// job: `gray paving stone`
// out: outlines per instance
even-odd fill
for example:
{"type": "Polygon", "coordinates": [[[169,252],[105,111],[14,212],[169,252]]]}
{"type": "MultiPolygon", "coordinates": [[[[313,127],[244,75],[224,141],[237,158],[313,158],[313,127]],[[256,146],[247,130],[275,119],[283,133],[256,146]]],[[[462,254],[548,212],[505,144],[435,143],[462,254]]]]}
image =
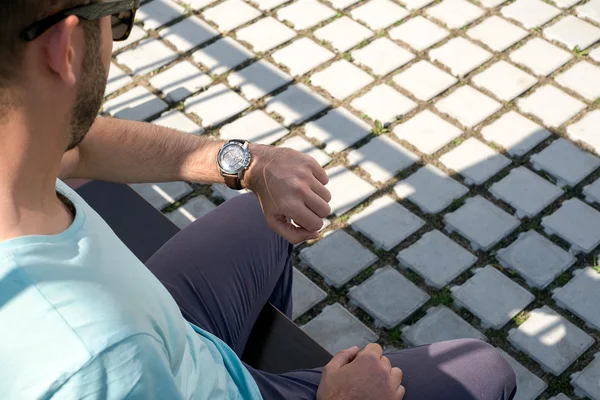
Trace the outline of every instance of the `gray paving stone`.
{"type": "Polygon", "coordinates": [[[110,69],[105,92],[105,96],[107,96],[114,93],[133,82],[132,78],[118,67],[115,64],[111,63],[110,69]]]}
{"type": "Polygon", "coordinates": [[[368,279],[358,286],[350,289],[348,293],[351,303],[356,304],[374,318],[375,324],[386,328],[391,329],[415,312],[429,300],[430,296],[419,288],[397,271],[389,266],[387,266],[378,270],[368,279]]]}
{"type": "Polygon", "coordinates": [[[499,99],[503,101],[510,101],[530,88],[537,83],[537,79],[514,66],[502,60],[500,60],[482,72],[476,75],[472,78],[472,82],[477,86],[488,90],[499,99]]]}
{"type": "Polygon", "coordinates": [[[193,191],[191,187],[184,182],[168,182],[166,183],[159,183],[153,184],[149,183],[141,184],[131,184],[130,186],[156,209],[160,210],[184,197],[193,191]]]}
{"type": "Polygon", "coordinates": [[[448,340],[467,338],[482,340],[487,340],[484,335],[465,321],[450,309],[442,305],[427,309],[427,315],[411,326],[404,327],[402,331],[402,340],[413,346],[420,346],[448,340]]]}
{"type": "MultiPolygon", "coordinates": [[[[572,375],[571,383],[575,390],[575,395],[579,397],[587,397],[595,400],[600,399],[600,385],[597,383],[600,382],[600,358],[598,352],[594,356],[594,360],[587,365],[583,370],[578,373],[572,375]]],[[[569,399],[565,397],[566,400],[570,400],[569,399]]],[[[557,400],[561,400],[559,397],[557,400]]]]}
{"type": "Polygon", "coordinates": [[[316,25],[335,16],[336,12],[319,1],[313,0],[300,0],[282,8],[277,11],[277,16],[280,21],[288,21],[293,24],[294,30],[302,30],[311,28],[316,25]]]}
{"type": "Polygon", "coordinates": [[[600,213],[580,200],[575,198],[564,201],[561,208],[549,216],[542,219],[542,224],[547,234],[555,234],[571,244],[571,252],[575,253],[582,251],[587,254],[591,252],[600,242],[600,213]]]}
{"type": "Polygon", "coordinates": [[[566,71],[555,77],[556,82],[562,86],[571,89],[586,99],[592,102],[599,98],[600,98],[600,68],[585,61],[583,61],[576,64],[566,71]]]}
{"type": "Polygon", "coordinates": [[[214,22],[218,27],[220,31],[225,32],[230,31],[255,19],[261,16],[261,12],[242,0],[226,0],[213,7],[208,8],[202,13],[202,17],[207,20],[214,22]]]}
{"type": "Polygon", "coordinates": [[[505,149],[509,155],[519,157],[524,155],[552,134],[541,126],[513,111],[510,111],[505,114],[489,125],[481,129],[481,133],[484,139],[499,145],[505,149]]]}
{"type": "Polygon", "coordinates": [[[516,209],[516,214],[517,218],[527,217],[532,218],[547,207],[563,194],[562,190],[526,168],[521,166],[512,170],[506,177],[492,185],[489,190],[495,198],[502,200],[516,209]]]}
{"type": "Polygon", "coordinates": [[[453,298],[456,304],[467,309],[481,320],[483,326],[499,329],[507,323],[533,301],[534,297],[531,293],[508,278],[492,266],[488,265],[482,269],[477,269],[475,275],[460,286],[451,288],[453,298]]]}
{"type": "MultiPolygon", "coordinates": [[[[389,30],[389,34],[392,39],[403,41],[417,51],[421,51],[425,50],[444,39],[449,35],[448,31],[440,27],[422,16],[416,16],[408,20],[400,25],[389,30]]],[[[430,0],[425,1],[431,2],[430,0]]]]}
{"type": "Polygon", "coordinates": [[[414,146],[420,151],[426,154],[433,154],[452,141],[461,135],[462,131],[428,110],[424,110],[407,121],[394,127],[394,132],[398,138],[405,140],[414,146]]]}
{"type": "Polygon", "coordinates": [[[166,103],[143,87],[138,86],[120,95],[105,102],[103,108],[104,112],[116,118],[140,121],[143,121],[155,115],[160,113],[169,107],[166,103]]]}
{"type": "Polygon", "coordinates": [[[529,32],[495,15],[490,17],[478,25],[468,30],[467,35],[472,38],[480,41],[493,50],[497,52],[501,52],[512,46],[529,35],[529,32]]]}
{"type": "Polygon", "coordinates": [[[401,265],[414,271],[424,278],[428,285],[440,289],[447,285],[459,275],[472,266],[478,260],[475,256],[454,242],[438,230],[434,230],[425,234],[414,244],[399,253],[397,258],[401,265]]]}
{"type": "Polygon", "coordinates": [[[555,17],[560,14],[560,10],[540,0],[518,0],[513,3],[506,6],[501,9],[501,14],[508,18],[511,18],[521,23],[525,28],[530,29],[540,26],[551,20],[555,17]]]}
{"type": "Polygon", "coordinates": [[[368,92],[352,101],[350,105],[354,108],[369,116],[374,121],[379,121],[386,126],[408,113],[418,106],[416,103],[389,86],[384,84],[381,84],[374,87],[368,92]]]}
{"type": "Polygon", "coordinates": [[[305,133],[307,137],[315,139],[325,144],[324,150],[330,154],[334,154],[343,150],[351,146],[358,141],[369,135],[371,131],[371,126],[342,107],[339,107],[330,111],[324,116],[305,125],[305,133]]]}
{"type": "Polygon", "coordinates": [[[300,136],[293,136],[280,144],[280,147],[284,147],[293,149],[309,155],[315,159],[321,166],[325,166],[327,164],[331,161],[331,157],[321,150],[312,145],[309,141],[300,136]]]}
{"type": "Polygon", "coordinates": [[[554,279],[573,265],[575,261],[574,257],[534,230],[521,233],[516,241],[506,248],[499,250],[497,254],[497,259],[503,267],[511,269],[518,272],[527,282],[529,286],[542,289],[549,285],[554,279]]]}
{"type": "Polygon", "coordinates": [[[221,123],[239,114],[249,107],[249,103],[243,98],[231,89],[227,88],[224,84],[220,83],[197,95],[185,100],[185,106],[186,112],[196,114],[202,121],[202,127],[210,127],[221,123]]]}
{"type": "Polygon", "coordinates": [[[224,37],[209,45],[196,51],[192,54],[194,61],[205,66],[208,70],[208,74],[213,75],[220,75],[236,67],[245,61],[255,56],[254,54],[239,43],[229,37],[224,37]]]}
{"type": "Polygon", "coordinates": [[[381,76],[386,75],[394,70],[399,68],[414,59],[415,55],[386,38],[383,37],[375,40],[366,46],[360,49],[352,51],[351,55],[355,62],[367,67],[375,74],[381,76]]]}
{"type": "Polygon", "coordinates": [[[157,69],[173,61],[177,58],[177,54],[160,41],[152,37],[141,42],[135,47],[125,51],[116,56],[117,62],[126,66],[130,69],[132,75],[144,75],[157,69]]]}
{"type": "Polygon", "coordinates": [[[479,185],[484,183],[493,176],[506,167],[511,163],[510,159],[474,138],[469,138],[457,147],[440,157],[439,161],[448,168],[457,172],[465,178],[465,183],[469,185],[479,185]]]}
{"type": "Polygon", "coordinates": [[[420,158],[387,136],[378,136],[362,147],[349,153],[347,157],[349,164],[358,166],[369,174],[372,180],[379,182],[385,182],[393,177],[399,172],[407,168],[416,162],[420,158]]]}
{"type": "Polygon", "coordinates": [[[285,43],[297,36],[296,32],[292,29],[283,24],[272,17],[268,16],[250,25],[240,29],[236,33],[237,39],[242,40],[250,44],[256,52],[265,52],[285,43]]]}
{"type": "Polygon", "coordinates": [[[404,8],[389,0],[370,0],[370,1],[354,9],[350,12],[353,19],[362,22],[370,28],[376,31],[386,28],[398,21],[399,21],[411,14],[404,8]]]}
{"type": "Polygon", "coordinates": [[[327,298],[327,294],[297,269],[293,267],[292,304],[293,304],[292,319],[294,320],[301,316],[319,303],[327,298]]]}
{"type": "Polygon", "coordinates": [[[247,140],[254,143],[269,145],[286,136],[290,131],[284,127],[260,110],[254,110],[248,114],[230,123],[223,126],[220,130],[220,137],[225,140],[238,139],[247,140]]]}
{"type": "Polygon", "coordinates": [[[378,336],[338,303],[325,308],[321,314],[302,327],[305,333],[311,337],[332,354],[356,345],[362,348],[368,344],[378,340],[378,336]]]}
{"type": "Polygon", "coordinates": [[[547,306],[530,311],[530,317],[517,328],[509,331],[508,340],[511,344],[528,355],[540,364],[542,368],[557,376],[561,374],[594,343],[594,339],[586,333],[547,306]]]}
{"type": "Polygon", "coordinates": [[[354,47],[364,40],[374,36],[373,32],[362,25],[345,16],[342,16],[329,24],[316,30],[314,34],[317,39],[327,41],[339,52],[344,52],[354,47]]]}
{"type": "Polygon", "coordinates": [[[553,86],[547,84],[537,89],[527,97],[520,98],[517,102],[518,107],[522,112],[532,114],[538,117],[548,126],[557,128],[576,115],[587,106],[585,104],[553,86]]]}
{"type": "Polygon", "coordinates": [[[329,285],[339,288],[345,284],[363,270],[377,261],[377,256],[364,247],[351,236],[342,230],[337,230],[326,236],[315,244],[300,251],[300,259],[321,275],[329,285]]]}
{"type": "Polygon", "coordinates": [[[560,393],[556,396],[554,396],[548,400],[571,400],[571,399],[562,393],[560,393]]]}
{"type": "Polygon", "coordinates": [[[154,76],[150,80],[151,85],[165,94],[167,100],[174,103],[178,102],[191,95],[208,86],[212,83],[212,79],[192,64],[186,61],[184,61],[154,76]]]}
{"type": "Polygon", "coordinates": [[[225,200],[229,200],[242,194],[249,193],[249,191],[245,189],[241,191],[238,191],[231,189],[224,184],[212,184],[212,192],[213,196],[219,197],[225,200]]]}
{"type": "Polygon", "coordinates": [[[580,120],[578,122],[567,127],[567,132],[570,138],[575,141],[580,141],[592,147],[597,154],[600,154],[600,138],[598,134],[598,128],[600,125],[600,110],[593,110],[587,114],[580,120]]]}
{"type": "Polygon", "coordinates": [[[543,170],[549,173],[556,179],[559,186],[567,185],[571,187],[576,185],[587,176],[596,170],[600,165],[600,159],[593,155],[581,149],[570,142],[562,138],[555,141],[549,146],[539,153],[535,154],[531,157],[531,162],[536,170],[543,170]]]}
{"type": "Polygon", "coordinates": [[[375,80],[369,74],[345,60],[338,60],[333,63],[324,70],[314,73],[311,77],[311,81],[313,85],[323,88],[335,98],[339,100],[343,100],[373,82],[375,80]]]}
{"type": "Polygon", "coordinates": [[[448,176],[444,172],[429,164],[421,168],[414,174],[399,182],[394,187],[395,193],[401,198],[406,198],[418,206],[424,212],[430,214],[434,214],[443,210],[451,204],[454,200],[463,196],[468,193],[468,189],[464,186],[448,176]]]}
{"type": "Polygon", "coordinates": [[[160,31],[160,36],[172,44],[181,52],[186,52],[194,48],[203,44],[219,35],[219,33],[208,24],[196,16],[192,16],[181,21],[160,31]]]}
{"type": "Polygon", "coordinates": [[[537,37],[532,39],[518,49],[512,52],[509,56],[512,61],[528,68],[537,75],[546,76],[550,74],[568,62],[573,56],[568,52],[537,37]]]}
{"type": "Polygon", "coordinates": [[[243,96],[249,100],[256,100],[263,97],[268,94],[286,84],[293,79],[278,68],[263,59],[262,59],[238,71],[235,71],[229,74],[228,79],[229,85],[235,88],[239,88],[243,96]]]}
{"type": "Polygon", "coordinates": [[[188,118],[186,115],[179,111],[175,110],[172,110],[165,113],[157,119],[152,121],[153,124],[165,127],[183,132],[195,134],[201,134],[205,131],[198,126],[195,122],[188,118]]]}
{"type": "Polygon", "coordinates": [[[440,62],[445,65],[451,70],[452,74],[458,77],[462,77],[492,58],[492,54],[486,50],[461,37],[456,37],[441,46],[429,51],[429,56],[431,60],[440,62]]]}
{"type": "Polygon", "coordinates": [[[342,166],[337,166],[326,170],[330,179],[327,189],[332,193],[332,198],[330,205],[333,213],[338,216],[345,213],[361,203],[370,196],[375,193],[376,189],[368,183],[355,175],[350,171],[342,166]]]}
{"type": "Polygon", "coordinates": [[[425,222],[388,196],[383,196],[373,202],[363,210],[349,219],[349,223],[353,229],[363,234],[373,241],[377,247],[382,248],[388,251],[413,234],[426,224],[425,222]]]}
{"type": "Polygon", "coordinates": [[[408,91],[418,99],[423,101],[427,101],[438,95],[458,82],[456,78],[424,60],[417,62],[393,78],[394,82],[408,91]]]}
{"type": "Polygon", "coordinates": [[[517,379],[517,391],[514,400],[536,400],[540,394],[544,392],[548,385],[541,379],[527,369],[512,357],[498,347],[497,349],[500,353],[508,362],[514,371],[517,379]]]}
{"type": "Polygon", "coordinates": [[[138,26],[134,25],[130,34],[129,38],[125,41],[113,42],[113,53],[117,52],[139,41],[147,36],[147,32],[138,26]]]}
{"type": "Polygon", "coordinates": [[[335,55],[324,47],[320,46],[310,39],[304,37],[295,41],[291,44],[276,52],[272,55],[274,60],[278,63],[282,64],[288,68],[291,75],[296,76],[302,75],[314,69],[320,65],[332,59],[335,55]]]}
{"type": "Polygon", "coordinates": [[[174,1],[168,0],[154,0],[156,1],[149,2],[140,7],[136,14],[136,21],[142,23],[144,28],[147,30],[154,30],[175,19],[185,14],[185,9],[180,5],[174,1]]]}
{"type": "Polygon", "coordinates": [[[600,203],[600,179],[596,179],[592,184],[585,186],[583,190],[583,194],[585,195],[585,200],[590,203],[600,203]]]}
{"type": "Polygon", "coordinates": [[[437,110],[450,116],[467,128],[471,128],[477,125],[490,116],[499,111],[502,107],[501,103],[494,100],[469,86],[461,86],[451,94],[440,100],[435,104],[437,110]]]}
{"type": "Polygon", "coordinates": [[[586,322],[587,325],[597,330],[600,330],[600,311],[598,308],[600,297],[600,274],[591,267],[588,267],[574,271],[574,278],[561,288],[556,289],[552,297],[556,302],[559,307],[566,309],[570,311],[586,322]]]}
{"type": "Polygon", "coordinates": [[[266,107],[266,111],[270,113],[274,112],[283,118],[283,125],[287,127],[301,123],[330,106],[330,102],[319,95],[313,92],[303,84],[296,84],[290,86],[284,91],[273,97],[265,101],[266,107]]]}
{"type": "Polygon", "coordinates": [[[427,9],[426,12],[429,15],[446,24],[447,27],[451,29],[456,29],[461,28],[466,25],[481,17],[484,13],[482,9],[465,0],[443,0],[442,2],[427,9]]]}
{"type": "Polygon", "coordinates": [[[580,48],[580,50],[584,50],[596,42],[600,39],[600,28],[573,16],[567,15],[557,23],[544,29],[544,36],[551,40],[556,40],[562,43],[570,49],[580,48]]]}
{"type": "Polygon", "coordinates": [[[475,251],[480,249],[487,251],[519,226],[519,220],[510,215],[479,195],[475,197],[467,199],[464,205],[457,210],[444,216],[447,231],[451,232],[456,231],[471,242],[471,246],[475,251]]]}
{"type": "Polygon", "coordinates": [[[577,15],[581,17],[587,18],[599,24],[600,24],[600,0],[592,0],[576,8],[577,15]]]}
{"type": "Polygon", "coordinates": [[[181,229],[183,229],[193,222],[212,211],[217,207],[214,204],[204,196],[198,196],[188,202],[174,211],[167,214],[167,217],[181,229]]]}

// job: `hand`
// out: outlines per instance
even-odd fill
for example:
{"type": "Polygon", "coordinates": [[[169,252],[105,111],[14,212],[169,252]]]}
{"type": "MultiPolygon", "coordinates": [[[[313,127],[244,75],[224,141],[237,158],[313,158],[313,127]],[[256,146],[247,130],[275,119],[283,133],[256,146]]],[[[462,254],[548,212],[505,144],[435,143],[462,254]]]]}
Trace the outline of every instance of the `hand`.
{"type": "Polygon", "coordinates": [[[316,239],[323,224],[322,218],[327,217],[331,212],[331,208],[328,204],[332,196],[325,186],[329,180],[327,174],[313,158],[300,152],[291,149],[251,144],[250,149],[254,159],[246,172],[242,184],[254,192],[258,197],[268,225],[271,229],[292,243],[296,244],[309,239],[316,239]],[[290,220],[294,221],[297,226],[293,225],[290,220]]]}
{"type": "Polygon", "coordinates": [[[388,358],[382,355],[382,347],[376,344],[369,344],[361,351],[356,347],[338,352],[330,362],[323,368],[323,375],[317,393],[317,400],[400,400],[404,399],[405,389],[401,384],[402,380],[402,371],[398,368],[393,368],[388,358]]]}

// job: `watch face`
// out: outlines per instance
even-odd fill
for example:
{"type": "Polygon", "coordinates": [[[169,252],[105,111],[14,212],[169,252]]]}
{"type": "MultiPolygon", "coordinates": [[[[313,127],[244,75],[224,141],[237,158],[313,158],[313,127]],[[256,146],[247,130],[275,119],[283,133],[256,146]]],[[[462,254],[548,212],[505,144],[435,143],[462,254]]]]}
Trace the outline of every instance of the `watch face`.
{"type": "Polygon", "coordinates": [[[248,166],[250,159],[250,153],[243,149],[240,145],[236,144],[228,144],[222,148],[219,157],[219,164],[222,170],[228,173],[237,173],[243,170],[248,166]]]}

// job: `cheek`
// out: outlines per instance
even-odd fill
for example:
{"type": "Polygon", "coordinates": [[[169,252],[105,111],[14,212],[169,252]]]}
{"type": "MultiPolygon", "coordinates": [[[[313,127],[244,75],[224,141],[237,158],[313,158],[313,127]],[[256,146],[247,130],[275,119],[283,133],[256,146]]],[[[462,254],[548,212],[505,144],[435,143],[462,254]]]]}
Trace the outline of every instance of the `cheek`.
{"type": "Polygon", "coordinates": [[[111,17],[106,17],[101,19],[102,44],[102,60],[106,71],[109,70],[112,52],[113,46],[113,42],[111,24],[111,17]]]}

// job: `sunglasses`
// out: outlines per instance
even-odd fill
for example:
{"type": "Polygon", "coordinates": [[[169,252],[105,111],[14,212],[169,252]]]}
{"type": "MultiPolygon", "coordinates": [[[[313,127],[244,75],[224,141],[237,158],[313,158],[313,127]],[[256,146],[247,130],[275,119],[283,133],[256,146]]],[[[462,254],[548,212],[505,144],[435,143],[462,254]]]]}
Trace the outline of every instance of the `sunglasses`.
{"type": "Polygon", "coordinates": [[[134,24],[135,14],[140,5],[140,0],[119,0],[78,6],[59,12],[31,25],[23,31],[21,35],[23,40],[28,41],[33,41],[53,26],[72,15],[88,21],[96,20],[106,16],[111,16],[112,32],[114,41],[125,41],[129,36],[134,24]]]}

